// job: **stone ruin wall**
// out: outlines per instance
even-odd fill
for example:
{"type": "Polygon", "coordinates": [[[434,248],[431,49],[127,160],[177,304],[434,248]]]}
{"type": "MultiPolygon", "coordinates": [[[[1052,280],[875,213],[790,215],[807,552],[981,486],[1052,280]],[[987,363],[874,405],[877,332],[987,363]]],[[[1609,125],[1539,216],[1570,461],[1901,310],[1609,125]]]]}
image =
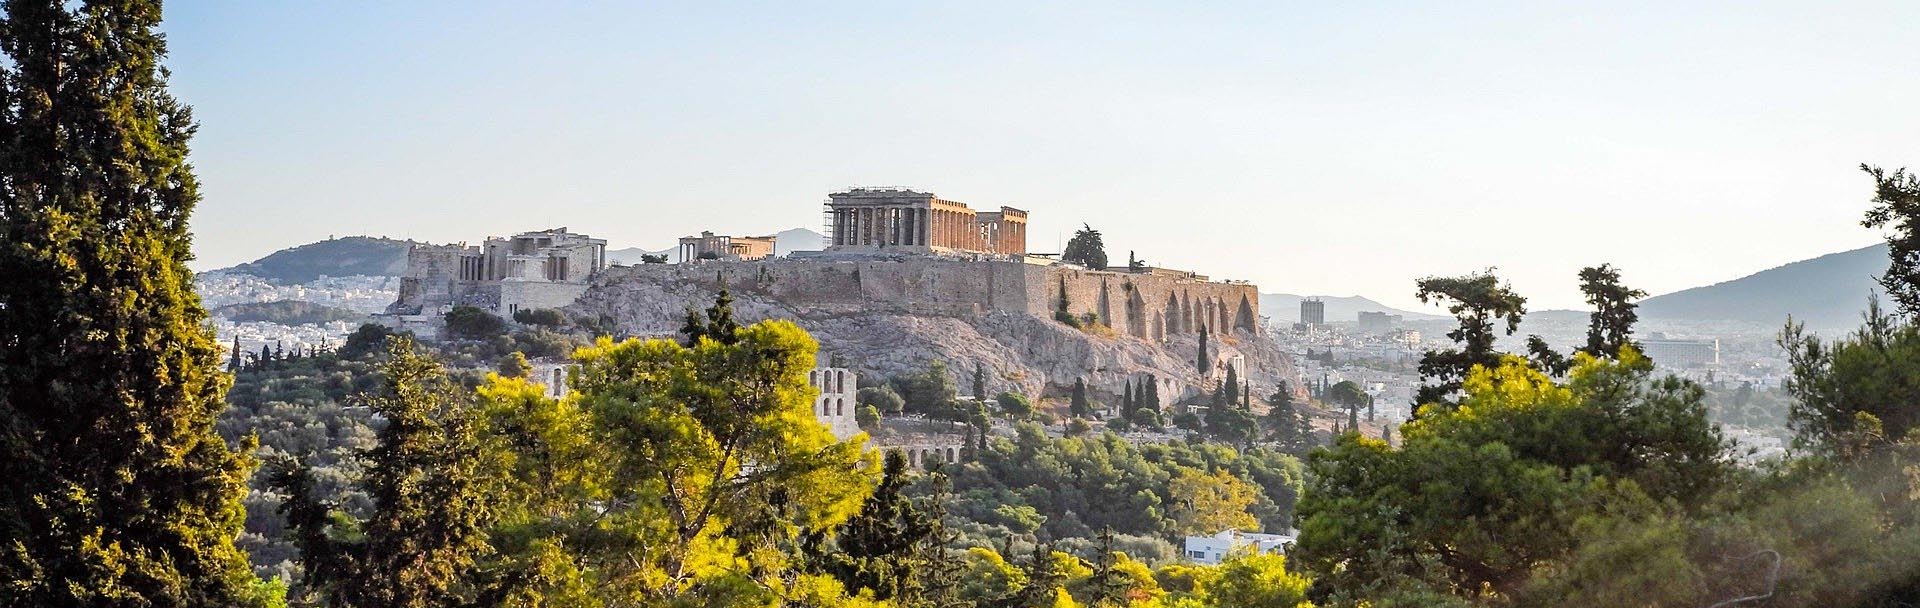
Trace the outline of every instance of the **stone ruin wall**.
{"type": "Polygon", "coordinates": [[[1007,261],[980,261],[909,257],[883,260],[771,260],[754,262],[706,261],[687,264],[642,265],[608,269],[595,278],[595,283],[615,283],[636,278],[716,286],[723,276],[732,291],[760,294],[797,308],[824,313],[886,312],[954,316],[968,316],[992,312],[1022,313],[1051,318],[1064,285],[1070,312],[1076,315],[1091,313],[1122,334],[1162,343],[1174,335],[1196,333],[1202,325],[1219,334],[1236,330],[1259,331],[1258,289],[1250,284],[1213,282],[1170,276],[1086,270],[1067,266],[1045,266],[1007,261]]]}
{"type": "Polygon", "coordinates": [[[1027,310],[1031,313],[1051,317],[1056,309],[1063,286],[1068,299],[1068,312],[1077,316],[1093,313],[1103,323],[1123,334],[1156,342],[1166,342],[1169,336],[1197,333],[1202,325],[1215,334],[1226,334],[1236,330],[1258,332],[1260,327],[1257,287],[1250,284],[1215,282],[1171,276],[1087,270],[1061,266],[1044,267],[1032,266],[1028,272],[1027,310]]]}

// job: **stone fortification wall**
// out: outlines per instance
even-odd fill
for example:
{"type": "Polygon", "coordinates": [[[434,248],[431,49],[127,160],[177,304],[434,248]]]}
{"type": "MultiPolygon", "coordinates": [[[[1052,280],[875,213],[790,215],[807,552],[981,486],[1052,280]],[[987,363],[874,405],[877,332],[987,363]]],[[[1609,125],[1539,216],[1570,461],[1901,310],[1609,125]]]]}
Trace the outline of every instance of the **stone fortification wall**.
{"type": "Polygon", "coordinates": [[[784,303],[824,312],[886,312],[955,316],[1002,312],[1052,317],[1064,288],[1071,314],[1091,313],[1124,335],[1163,342],[1170,336],[1194,333],[1203,325],[1215,333],[1259,330],[1257,288],[1247,284],[1212,282],[1182,277],[1086,270],[1064,265],[1045,266],[1012,261],[907,256],[902,258],[774,260],[755,262],[705,261],[686,264],[633,266],[606,270],[595,283],[616,283],[635,280],[695,283],[713,289],[724,279],[733,291],[761,294],[784,303]]]}
{"type": "Polygon", "coordinates": [[[1197,333],[1203,325],[1215,334],[1226,334],[1238,329],[1256,333],[1260,329],[1257,288],[1251,284],[1214,282],[1186,277],[1088,270],[1070,266],[1030,266],[1027,272],[1027,310],[1034,314],[1051,315],[1058,307],[1060,294],[1064,291],[1067,297],[1068,311],[1075,315],[1094,314],[1103,323],[1128,336],[1164,342],[1171,336],[1197,333]]]}
{"type": "Polygon", "coordinates": [[[1298,389],[1298,376],[1289,357],[1269,338],[1245,326],[1258,316],[1252,285],[1207,282],[1185,277],[1137,275],[1007,261],[940,259],[909,256],[891,259],[845,257],[757,262],[719,261],[609,268],[566,310],[574,317],[603,324],[620,335],[669,336],[677,334],[687,307],[709,307],[723,278],[734,296],[735,317],[743,322],[774,318],[795,320],[822,342],[822,364],[837,355],[863,375],[878,378],[922,370],[933,360],[945,361],[960,386],[966,387],[976,366],[988,372],[989,394],[1012,389],[1031,395],[1058,395],[1079,378],[1112,403],[1128,384],[1152,375],[1167,398],[1205,394],[1224,369],[1195,370],[1198,326],[1215,327],[1210,347],[1217,363],[1241,357],[1258,393],[1265,396],[1281,380],[1298,389]],[[1052,320],[1060,286],[1064,282],[1071,312],[1100,312],[1104,292],[1108,314],[1121,320],[1116,332],[1082,331],[1052,320]]]}

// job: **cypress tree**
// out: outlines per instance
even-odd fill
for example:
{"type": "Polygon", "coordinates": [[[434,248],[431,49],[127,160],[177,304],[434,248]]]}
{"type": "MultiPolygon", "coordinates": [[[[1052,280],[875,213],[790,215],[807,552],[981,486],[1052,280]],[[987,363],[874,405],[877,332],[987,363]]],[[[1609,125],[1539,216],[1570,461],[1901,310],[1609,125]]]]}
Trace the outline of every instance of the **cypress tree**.
{"type": "Polygon", "coordinates": [[[1134,411],[1136,409],[1135,396],[1132,381],[1125,382],[1121,411],[1120,414],[1123,419],[1132,420],[1134,411]]]}
{"type": "Polygon", "coordinates": [[[236,336],[230,349],[230,357],[228,365],[228,372],[237,373],[242,370],[243,360],[238,337],[236,336]]]}
{"type": "Polygon", "coordinates": [[[1070,404],[1070,412],[1073,416],[1082,417],[1089,415],[1091,412],[1091,408],[1087,395],[1084,379],[1077,378],[1072,390],[1070,404]]]}
{"type": "Polygon", "coordinates": [[[985,376],[983,364],[976,362],[976,369],[973,376],[972,386],[974,398],[980,402],[986,402],[986,397],[985,376]]]}
{"type": "Polygon", "coordinates": [[[186,158],[194,126],[189,109],[167,91],[159,1],[78,2],[11,0],[0,28],[0,193],[0,361],[0,540],[0,606],[258,606],[271,599],[233,543],[241,528],[252,446],[229,447],[213,429],[231,379],[220,371],[221,353],[192,285],[189,217],[199,198],[197,181],[186,158]]]}
{"type": "Polygon", "coordinates": [[[1211,368],[1211,362],[1208,350],[1209,333],[1206,327],[1202,326],[1199,333],[1198,340],[1198,345],[1197,367],[1200,373],[1204,376],[1211,368]]]}

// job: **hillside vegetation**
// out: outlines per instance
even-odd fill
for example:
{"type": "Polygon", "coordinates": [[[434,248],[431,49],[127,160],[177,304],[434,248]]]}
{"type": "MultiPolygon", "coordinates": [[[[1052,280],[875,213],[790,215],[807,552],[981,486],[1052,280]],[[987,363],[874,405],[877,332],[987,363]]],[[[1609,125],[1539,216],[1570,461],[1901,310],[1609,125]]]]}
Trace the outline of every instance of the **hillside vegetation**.
{"type": "Polygon", "coordinates": [[[255,261],[238,265],[224,270],[229,272],[253,275],[280,284],[306,283],[322,276],[348,276],[352,275],[397,276],[404,275],[408,250],[415,243],[411,241],[361,236],[350,236],[306,244],[279,251],[255,261]]]}
{"type": "Polygon", "coordinates": [[[334,321],[351,321],[367,319],[367,315],[352,310],[304,301],[276,301],[272,302],[251,302],[232,304],[215,308],[211,314],[237,322],[267,322],[288,325],[319,324],[334,321]]]}

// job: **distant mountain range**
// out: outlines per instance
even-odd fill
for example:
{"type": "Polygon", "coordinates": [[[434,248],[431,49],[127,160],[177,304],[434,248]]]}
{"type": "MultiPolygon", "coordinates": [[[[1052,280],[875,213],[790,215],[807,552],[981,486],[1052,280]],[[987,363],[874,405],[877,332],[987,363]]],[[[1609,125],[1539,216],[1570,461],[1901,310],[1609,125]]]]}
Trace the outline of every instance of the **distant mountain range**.
{"type": "Polygon", "coordinates": [[[1388,314],[1401,315],[1406,321],[1444,318],[1439,315],[1394,309],[1362,296],[1304,296],[1292,294],[1260,294],[1260,304],[1263,314],[1275,322],[1293,323],[1300,321],[1300,302],[1307,297],[1319,298],[1325,305],[1324,315],[1327,322],[1357,322],[1359,312],[1384,312],[1388,314]]]}
{"type": "Polygon", "coordinates": [[[1889,267],[1888,247],[1883,243],[1858,249],[1791,263],[1728,281],[1648,298],[1641,303],[1640,316],[1651,319],[1718,320],[1766,323],[1783,323],[1789,315],[1813,329],[1837,329],[1857,327],[1870,293],[1880,291],[1877,280],[1889,267]]]}
{"type": "Polygon", "coordinates": [[[255,261],[214,271],[255,276],[279,284],[298,284],[310,282],[324,275],[336,277],[355,275],[398,276],[405,273],[408,249],[415,243],[411,241],[362,236],[350,236],[316,242],[281,250],[255,261]]]}

